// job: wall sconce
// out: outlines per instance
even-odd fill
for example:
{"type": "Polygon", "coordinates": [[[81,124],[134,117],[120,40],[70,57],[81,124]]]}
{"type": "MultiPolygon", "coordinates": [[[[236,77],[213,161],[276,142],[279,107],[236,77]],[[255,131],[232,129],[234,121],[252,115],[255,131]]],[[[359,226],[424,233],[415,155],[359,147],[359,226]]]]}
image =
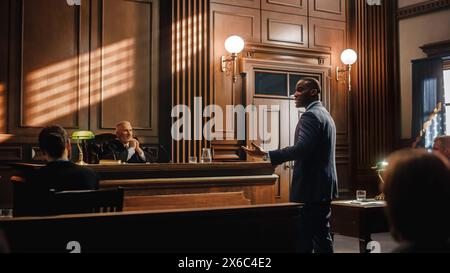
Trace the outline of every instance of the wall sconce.
{"type": "Polygon", "coordinates": [[[245,42],[244,41],[241,37],[234,35],[226,39],[225,44],[225,49],[232,55],[229,57],[221,56],[221,71],[229,73],[231,69],[232,71],[232,75],[233,83],[236,83],[237,79],[237,58],[239,53],[243,50],[245,46],[245,42]]]}
{"type": "Polygon", "coordinates": [[[339,81],[343,79],[341,78],[340,77],[340,73],[347,73],[348,79],[348,90],[350,93],[351,89],[351,66],[355,63],[356,63],[358,57],[356,52],[352,49],[347,49],[342,52],[341,57],[341,61],[347,66],[344,68],[337,67],[336,70],[336,80],[339,81]]]}

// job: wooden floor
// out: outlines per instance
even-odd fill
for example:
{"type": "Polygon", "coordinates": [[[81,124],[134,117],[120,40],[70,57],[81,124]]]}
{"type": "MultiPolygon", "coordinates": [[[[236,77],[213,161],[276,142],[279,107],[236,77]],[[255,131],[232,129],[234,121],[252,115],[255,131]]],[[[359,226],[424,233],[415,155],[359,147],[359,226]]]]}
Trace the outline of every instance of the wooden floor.
{"type": "MultiPolygon", "coordinates": [[[[358,240],[354,238],[339,235],[335,235],[334,249],[335,253],[359,253],[359,247],[358,240]]],[[[390,233],[380,233],[378,234],[373,234],[372,239],[379,242],[381,246],[381,253],[391,253],[394,249],[398,247],[398,243],[393,240],[390,233]]]]}

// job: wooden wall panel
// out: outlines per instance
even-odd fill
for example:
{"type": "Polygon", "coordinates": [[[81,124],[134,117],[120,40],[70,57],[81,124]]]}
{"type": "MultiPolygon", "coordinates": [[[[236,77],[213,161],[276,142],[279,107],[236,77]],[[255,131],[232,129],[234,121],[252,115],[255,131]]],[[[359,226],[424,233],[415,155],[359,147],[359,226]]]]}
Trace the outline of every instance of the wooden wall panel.
{"type": "Polygon", "coordinates": [[[308,10],[307,5],[308,5],[307,0],[260,0],[262,1],[261,5],[263,10],[280,12],[285,13],[289,13],[298,15],[302,15],[306,16],[308,14],[308,10]]]}
{"type": "MultiPolygon", "coordinates": [[[[230,55],[225,49],[224,43],[227,38],[232,35],[238,35],[244,39],[247,43],[252,42],[261,43],[261,27],[260,10],[238,7],[213,4],[211,7],[211,29],[213,45],[211,55],[213,59],[211,60],[213,67],[213,100],[215,104],[220,106],[225,110],[227,105],[233,105],[242,103],[237,91],[239,89],[241,81],[238,78],[238,83],[234,85],[232,83],[231,73],[228,74],[221,71],[221,64],[220,57],[230,55]]],[[[227,134],[233,136],[234,131],[226,131],[227,124],[224,121],[223,128],[217,128],[216,132],[223,132],[224,138],[227,134]]]]}
{"type": "Polygon", "coordinates": [[[22,84],[21,103],[22,109],[20,126],[31,127],[44,126],[51,122],[66,127],[77,128],[79,119],[80,89],[78,80],[79,54],[80,12],[79,8],[69,7],[66,2],[55,0],[45,0],[45,4],[40,1],[23,0],[22,27],[23,31],[22,50],[22,84]]]}
{"type": "Polygon", "coordinates": [[[395,44],[396,31],[395,22],[396,1],[384,1],[382,6],[368,6],[365,0],[357,0],[352,2],[351,27],[351,34],[353,46],[359,55],[359,59],[355,66],[353,86],[354,116],[354,164],[356,175],[356,186],[363,187],[377,191],[378,181],[375,173],[371,168],[375,163],[385,158],[393,150],[395,139],[395,132],[398,127],[395,109],[398,101],[398,90],[395,83],[395,75],[394,71],[396,64],[395,44]]]}
{"type": "Polygon", "coordinates": [[[7,92],[8,62],[8,47],[9,21],[9,1],[0,1],[0,41],[4,41],[0,43],[0,60],[2,60],[0,63],[0,134],[7,132],[7,92]]]}
{"type": "Polygon", "coordinates": [[[302,48],[308,47],[308,20],[306,16],[299,16],[274,12],[262,11],[262,43],[272,44],[292,46],[302,48]]]}
{"type": "Polygon", "coordinates": [[[83,61],[80,56],[88,52],[88,37],[89,9],[88,5],[78,6],[69,6],[65,1],[51,0],[36,1],[26,0],[10,2],[9,60],[8,65],[9,73],[8,86],[9,90],[8,133],[16,135],[14,141],[25,142],[36,142],[36,138],[41,126],[57,123],[69,129],[87,128],[88,116],[87,75],[82,72],[90,63],[83,61]]]}
{"type": "Polygon", "coordinates": [[[78,57],[85,41],[84,22],[84,10],[79,7],[69,6],[64,2],[56,0],[44,0],[45,3],[27,0],[13,2],[13,10],[17,15],[12,35],[17,39],[18,47],[13,49],[14,63],[17,74],[12,74],[15,89],[13,111],[19,115],[11,116],[14,126],[14,131],[22,133],[21,127],[34,128],[44,126],[50,123],[57,123],[68,128],[79,128],[86,123],[86,111],[87,107],[80,80],[80,69],[84,65],[78,57]]]}
{"type": "MultiPolygon", "coordinates": [[[[203,110],[206,105],[211,105],[213,101],[212,97],[210,77],[210,47],[209,24],[210,6],[208,0],[172,0],[172,46],[173,50],[172,59],[172,106],[181,105],[187,105],[191,110],[191,127],[195,126],[194,121],[195,110],[194,112],[195,97],[201,97],[201,105],[203,110]]],[[[192,140],[172,141],[172,159],[174,163],[187,162],[189,156],[197,156],[199,159],[202,148],[211,146],[205,139],[196,138],[192,129],[190,139],[192,140]]],[[[204,117],[201,121],[204,125],[207,121],[204,117]]],[[[176,122],[179,118],[173,118],[172,123],[176,122]]],[[[197,109],[201,115],[201,109],[197,109]]],[[[200,129],[204,127],[199,125],[200,129]]]]}
{"type": "Polygon", "coordinates": [[[342,21],[346,21],[346,0],[309,0],[309,16],[327,19],[342,21]]]}
{"type": "Polygon", "coordinates": [[[135,2],[118,0],[103,1],[103,22],[102,35],[103,49],[101,55],[102,82],[103,82],[101,93],[101,128],[114,128],[116,123],[121,120],[131,120],[134,127],[144,129],[152,129],[151,115],[152,111],[152,79],[151,75],[152,51],[152,2],[135,2]]]}
{"type": "MultiPolygon", "coordinates": [[[[8,120],[7,131],[13,143],[36,143],[38,134],[42,126],[57,123],[70,130],[88,129],[97,133],[109,132],[118,120],[128,119],[135,124],[142,143],[158,142],[157,92],[158,64],[158,1],[82,0],[80,5],[69,6],[66,1],[54,0],[33,1],[29,0],[19,1],[2,1],[8,13],[0,19],[9,19],[8,35],[1,43],[0,54],[5,54],[5,47],[9,49],[8,70],[8,78],[6,84],[0,79],[0,103],[7,86],[8,90],[8,120]],[[130,91],[127,95],[123,94],[126,90],[130,91]]],[[[2,23],[1,30],[8,25],[2,23]]],[[[0,71],[1,78],[6,74],[0,71]]]]}
{"type": "Polygon", "coordinates": [[[244,7],[248,7],[258,9],[261,7],[261,0],[211,0],[211,3],[217,3],[231,5],[244,7]]]}
{"type": "MultiPolygon", "coordinates": [[[[309,23],[310,30],[309,34],[310,38],[310,48],[330,50],[331,52],[331,61],[332,71],[335,71],[337,66],[342,66],[340,58],[340,54],[346,47],[346,27],[345,23],[338,22],[322,19],[310,18],[310,25],[309,23]]],[[[348,93],[347,93],[345,81],[337,82],[336,79],[335,73],[332,73],[331,86],[331,113],[335,119],[338,132],[338,134],[348,134],[349,119],[348,118],[348,93]]]]}
{"type": "Polygon", "coordinates": [[[91,27],[93,39],[90,44],[93,49],[91,56],[91,88],[90,92],[91,100],[91,126],[97,132],[112,132],[119,121],[126,120],[131,122],[136,134],[141,142],[150,143],[156,143],[158,134],[158,113],[157,109],[158,97],[158,20],[158,6],[157,2],[149,0],[144,1],[106,0],[94,2],[92,13],[95,18],[91,27]]]}
{"type": "MultiPolygon", "coordinates": [[[[331,73],[330,111],[336,124],[337,132],[337,164],[340,165],[340,187],[346,189],[351,188],[350,181],[350,165],[349,161],[350,155],[350,129],[351,119],[350,121],[349,95],[345,81],[336,81],[335,73],[331,73]]],[[[340,58],[341,52],[345,49],[347,44],[346,25],[344,22],[339,22],[316,18],[309,18],[309,40],[310,48],[327,50],[331,51],[331,71],[335,71],[337,66],[342,66],[340,58]]]]}

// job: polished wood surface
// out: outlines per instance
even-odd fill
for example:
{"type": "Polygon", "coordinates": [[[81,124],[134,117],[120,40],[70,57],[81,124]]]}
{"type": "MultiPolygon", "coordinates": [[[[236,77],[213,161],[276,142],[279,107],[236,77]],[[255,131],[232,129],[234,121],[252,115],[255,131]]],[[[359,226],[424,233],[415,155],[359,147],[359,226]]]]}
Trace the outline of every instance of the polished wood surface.
{"type": "Polygon", "coordinates": [[[380,233],[389,231],[387,220],[385,213],[385,204],[365,205],[352,204],[350,201],[337,201],[332,203],[332,211],[330,220],[332,233],[352,237],[358,238],[359,242],[360,252],[365,254],[366,250],[367,244],[372,241],[371,235],[374,233],[380,233]]]}
{"type": "Polygon", "coordinates": [[[78,5],[68,5],[66,1],[52,0],[19,0],[15,1],[3,1],[0,14],[2,22],[0,29],[1,37],[0,58],[7,61],[0,63],[0,106],[8,102],[8,107],[0,107],[0,133],[8,133],[12,137],[7,141],[25,147],[24,154],[29,155],[32,147],[27,144],[36,144],[37,136],[42,127],[49,124],[58,124],[68,129],[69,133],[75,130],[91,130],[97,133],[110,132],[119,120],[129,120],[135,124],[135,130],[142,143],[158,143],[158,131],[158,43],[159,1],[147,0],[133,2],[121,0],[102,1],[94,0],[78,5]]]}
{"type": "Polygon", "coordinates": [[[140,196],[129,196],[125,198],[124,203],[125,211],[135,211],[150,210],[151,208],[166,209],[195,208],[210,208],[214,207],[237,206],[251,205],[251,201],[245,197],[244,192],[227,192],[225,193],[209,193],[193,194],[171,195],[140,196]]]}
{"type": "Polygon", "coordinates": [[[309,14],[311,17],[315,17],[333,20],[346,21],[346,14],[347,8],[346,10],[347,1],[341,0],[309,0],[309,14]]]}
{"type": "Polygon", "coordinates": [[[308,48],[308,18],[305,16],[266,11],[262,10],[262,42],[270,44],[284,45],[302,48],[308,48]]]}
{"type": "Polygon", "coordinates": [[[207,253],[215,252],[226,253],[253,253],[294,252],[297,233],[296,220],[299,216],[300,204],[284,204],[282,205],[246,206],[206,209],[169,210],[142,212],[130,212],[97,214],[65,215],[52,217],[0,218],[0,227],[4,232],[8,240],[12,252],[71,252],[65,248],[69,242],[76,241],[80,243],[82,253],[101,252],[137,252],[170,253],[196,252],[207,253]]]}
{"type": "Polygon", "coordinates": [[[306,16],[308,13],[308,0],[261,0],[262,9],[265,10],[275,11],[277,12],[288,13],[298,15],[302,15],[306,16]]]}
{"type": "MultiPolygon", "coordinates": [[[[171,19],[169,27],[173,30],[167,34],[171,34],[171,45],[172,51],[170,55],[171,61],[171,70],[166,72],[170,73],[170,89],[171,97],[162,103],[171,105],[167,112],[168,117],[171,117],[172,107],[179,105],[184,105],[188,106],[191,112],[191,131],[190,140],[186,139],[175,141],[167,130],[167,139],[161,141],[167,141],[170,143],[172,152],[172,161],[175,163],[187,163],[189,156],[195,156],[199,159],[203,148],[208,148],[209,144],[205,138],[200,136],[195,137],[194,132],[195,128],[194,121],[197,117],[194,111],[195,98],[200,96],[201,100],[200,105],[203,109],[208,105],[213,105],[213,101],[210,74],[211,67],[210,62],[209,24],[210,16],[210,5],[209,0],[172,0],[172,6],[165,12],[172,12],[165,15],[171,19]]],[[[168,122],[170,125],[176,122],[179,118],[171,118],[168,122]]],[[[205,116],[201,118],[203,126],[208,120],[205,116]]],[[[197,109],[201,116],[204,110],[197,109]]],[[[200,131],[203,132],[203,128],[200,124],[200,131]]],[[[164,60],[166,63],[170,60],[164,60]]],[[[172,130],[168,126],[168,130],[172,130]]]]}
{"type": "MultiPolygon", "coordinates": [[[[274,172],[274,167],[269,163],[264,162],[260,163],[241,162],[235,163],[187,164],[132,164],[110,165],[89,165],[85,166],[96,171],[101,178],[100,187],[104,189],[122,187],[125,191],[125,210],[129,210],[128,205],[142,209],[154,209],[167,208],[167,199],[176,200],[173,204],[178,204],[179,208],[208,206],[214,202],[216,206],[231,197],[227,195],[217,196],[216,193],[231,193],[242,192],[244,196],[252,205],[271,204],[275,203],[275,185],[279,178],[274,172]],[[134,198],[135,197],[155,196],[147,200],[143,198],[134,198]],[[201,201],[208,197],[212,199],[207,202],[201,201]],[[194,205],[191,201],[195,199],[198,205],[194,205]],[[185,196],[189,194],[197,194],[193,196],[185,196]],[[161,203],[156,202],[159,199],[161,203]],[[163,197],[155,197],[163,195],[163,197]]],[[[43,165],[20,163],[12,163],[13,167],[25,173],[31,170],[39,168],[43,165]]],[[[242,202],[241,198],[235,198],[233,202],[242,202]]]]}

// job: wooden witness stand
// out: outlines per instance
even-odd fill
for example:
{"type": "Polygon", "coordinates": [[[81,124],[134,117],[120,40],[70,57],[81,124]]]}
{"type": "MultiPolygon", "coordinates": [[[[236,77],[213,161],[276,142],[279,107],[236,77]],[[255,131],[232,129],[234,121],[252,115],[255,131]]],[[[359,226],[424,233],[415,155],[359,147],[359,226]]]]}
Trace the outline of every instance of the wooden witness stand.
{"type": "MultiPolygon", "coordinates": [[[[124,211],[139,211],[165,209],[177,209],[215,207],[239,205],[252,205],[275,204],[274,186],[279,177],[274,174],[274,167],[269,163],[243,163],[181,164],[132,164],[110,165],[86,165],[97,172],[101,179],[99,188],[104,189],[124,187],[124,211]]],[[[24,173],[42,167],[42,165],[20,163],[16,163],[12,166],[24,173]]]]}

